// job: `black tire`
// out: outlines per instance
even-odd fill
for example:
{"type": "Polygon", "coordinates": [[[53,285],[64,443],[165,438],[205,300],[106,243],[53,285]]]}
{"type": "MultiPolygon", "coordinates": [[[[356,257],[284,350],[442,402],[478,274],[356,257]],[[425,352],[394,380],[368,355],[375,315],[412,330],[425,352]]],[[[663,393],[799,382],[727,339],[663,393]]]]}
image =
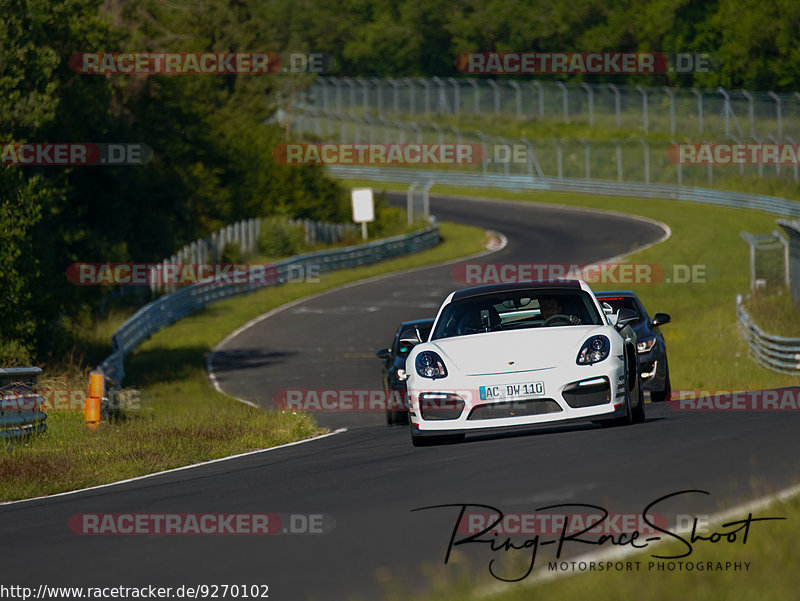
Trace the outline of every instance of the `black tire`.
{"type": "Polygon", "coordinates": [[[645,403],[642,383],[640,375],[637,374],[637,383],[638,394],[637,392],[638,401],[637,405],[632,411],[632,417],[633,423],[641,423],[645,421],[645,403]]]}
{"type": "Polygon", "coordinates": [[[394,410],[394,423],[398,425],[405,426],[409,425],[409,414],[408,410],[394,410]]]}
{"type": "Polygon", "coordinates": [[[626,383],[625,392],[625,404],[626,412],[625,416],[609,421],[607,425],[616,426],[624,426],[633,424],[644,420],[644,410],[643,395],[640,375],[635,363],[634,369],[636,370],[634,383],[631,388],[630,365],[630,352],[626,351],[625,379],[626,383]],[[632,396],[636,396],[640,402],[635,409],[632,405],[632,396]]]}
{"type": "Polygon", "coordinates": [[[671,384],[669,374],[669,369],[668,364],[669,363],[665,362],[666,370],[665,381],[665,385],[664,390],[658,391],[651,391],[650,395],[651,401],[656,402],[663,402],[668,400],[670,396],[671,392],[671,384]]]}

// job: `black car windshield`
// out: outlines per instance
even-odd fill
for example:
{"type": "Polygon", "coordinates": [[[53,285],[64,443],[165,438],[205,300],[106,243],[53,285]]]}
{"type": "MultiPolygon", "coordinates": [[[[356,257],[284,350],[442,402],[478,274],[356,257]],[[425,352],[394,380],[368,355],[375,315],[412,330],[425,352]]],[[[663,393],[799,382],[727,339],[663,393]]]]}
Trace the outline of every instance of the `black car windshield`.
{"type": "Polygon", "coordinates": [[[625,308],[633,310],[636,313],[637,317],[636,321],[631,323],[637,324],[643,320],[643,316],[635,299],[629,296],[613,296],[611,297],[597,298],[601,305],[601,306],[605,303],[612,307],[613,313],[617,313],[620,309],[625,308]]]}
{"type": "Polygon", "coordinates": [[[604,323],[590,296],[583,291],[567,290],[515,290],[506,292],[469,297],[452,302],[445,307],[437,323],[431,339],[436,339],[488,332],[544,327],[583,325],[600,325],[604,323]]]}

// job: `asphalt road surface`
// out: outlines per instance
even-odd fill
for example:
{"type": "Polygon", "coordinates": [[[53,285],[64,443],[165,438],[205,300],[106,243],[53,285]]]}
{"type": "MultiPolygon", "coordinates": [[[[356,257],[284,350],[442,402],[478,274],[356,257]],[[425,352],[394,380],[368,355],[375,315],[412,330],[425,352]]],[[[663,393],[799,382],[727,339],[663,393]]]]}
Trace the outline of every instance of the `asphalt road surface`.
{"type": "MultiPolygon", "coordinates": [[[[0,507],[0,538],[4,547],[3,583],[99,586],[132,585],[266,584],[272,600],[378,598],[387,576],[398,586],[424,590],[420,568],[433,565],[447,578],[457,572],[452,564],[443,565],[458,507],[411,511],[430,505],[471,503],[489,505],[507,512],[530,512],[548,503],[592,503],[615,513],[640,513],[649,502],[680,489],[703,489],[711,495],[686,495],[658,506],[665,515],[711,511],[795,483],[798,464],[795,441],[800,420],[791,412],[759,413],[673,412],[665,406],[648,404],[647,422],[622,428],[601,428],[591,425],[551,427],[517,434],[470,436],[464,444],[413,449],[406,428],[387,428],[381,412],[317,413],[319,422],[331,428],[347,427],[347,431],[319,440],[77,494],[0,507]],[[324,514],[328,534],[257,536],[76,535],[68,526],[71,516],[88,513],[245,513],[324,514]]],[[[380,387],[379,364],[373,352],[387,345],[398,321],[433,315],[445,295],[455,288],[449,264],[386,277],[312,298],[274,315],[230,340],[214,357],[215,372],[225,392],[269,407],[277,390],[323,388],[367,389],[380,387]]],[[[661,238],[663,231],[655,225],[616,216],[532,206],[433,198],[431,211],[442,219],[472,223],[501,232],[509,239],[506,249],[479,260],[495,262],[580,263],[614,256],[661,238]]],[[[509,561],[514,553],[493,552],[484,544],[460,545],[477,575],[486,575],[491,558],[500,576],[519,577],[509,561]]],[[[564,550],[568,556],[590,550],[576,543],[564,550]]],[[[773,570],[753,557],[753,569],[773,570]]]]}

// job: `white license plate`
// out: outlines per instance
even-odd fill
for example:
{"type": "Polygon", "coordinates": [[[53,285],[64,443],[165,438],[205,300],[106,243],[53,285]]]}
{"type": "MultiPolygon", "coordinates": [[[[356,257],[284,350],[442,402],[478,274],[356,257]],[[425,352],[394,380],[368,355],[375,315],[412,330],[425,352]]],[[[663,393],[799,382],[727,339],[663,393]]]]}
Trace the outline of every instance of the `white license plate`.
{"type": "Polygon", "coordinates": [[[544,394],[544,383],[540,381],[538,382],[530,382],[491,386],[479,386],[480,400],[492,400],[518,398],[544,394]]]}

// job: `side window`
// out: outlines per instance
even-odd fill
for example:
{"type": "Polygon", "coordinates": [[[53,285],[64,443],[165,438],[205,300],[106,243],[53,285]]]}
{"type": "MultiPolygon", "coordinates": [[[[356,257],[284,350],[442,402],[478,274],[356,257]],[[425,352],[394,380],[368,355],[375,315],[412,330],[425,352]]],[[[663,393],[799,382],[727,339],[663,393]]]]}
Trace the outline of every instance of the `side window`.
{"type": "Polygon", "coordinates": [[[401,333],[398,339],[398,347],[397,351],[399,355],[404,357],[407,356],[413,347],[412,345],[402,343],[403,339],[417,339],[417,332],[415,328],[408,328],[401,333]]]}

